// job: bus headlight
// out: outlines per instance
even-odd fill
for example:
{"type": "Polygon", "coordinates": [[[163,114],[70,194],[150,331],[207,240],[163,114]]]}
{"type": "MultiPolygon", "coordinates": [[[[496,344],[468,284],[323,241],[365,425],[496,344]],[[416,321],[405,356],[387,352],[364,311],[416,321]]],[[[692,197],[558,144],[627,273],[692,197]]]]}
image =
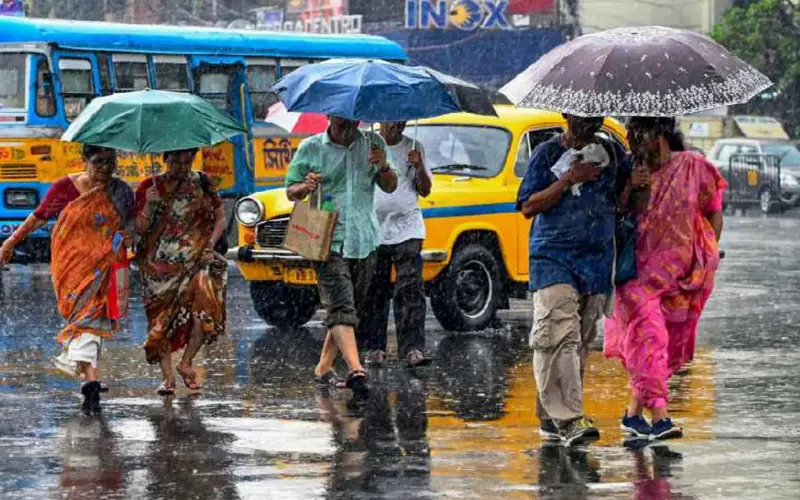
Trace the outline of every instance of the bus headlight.
{"type": "Polygon", "coordinates": [[[262,203],[256,199],[249,197],[245,197],[237,202],[235,209],[235,215],[238,222],[247,227],[254,227],[257,223],[261,221],[264,212],[262,203]]]}
{"type": "Polygon", "coordinates": [[[33,189],[19,188],[6,189],[4,193],[4,203],[7,209],[33,209],[37,207],[39,203],[39,195],[37,191],[33,189]]]}

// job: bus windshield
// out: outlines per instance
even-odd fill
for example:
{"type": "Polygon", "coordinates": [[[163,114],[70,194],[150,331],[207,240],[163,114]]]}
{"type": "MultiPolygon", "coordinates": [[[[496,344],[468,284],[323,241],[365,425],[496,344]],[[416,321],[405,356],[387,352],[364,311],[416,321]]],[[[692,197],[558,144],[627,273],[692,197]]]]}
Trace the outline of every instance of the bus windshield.
{"type": "Polygon", "coordinates": [[[0,113],[4,113],[11,111],[25,111],[26,107],[26,74],[27,54],[19,53],[0,53],[0,113]]]}

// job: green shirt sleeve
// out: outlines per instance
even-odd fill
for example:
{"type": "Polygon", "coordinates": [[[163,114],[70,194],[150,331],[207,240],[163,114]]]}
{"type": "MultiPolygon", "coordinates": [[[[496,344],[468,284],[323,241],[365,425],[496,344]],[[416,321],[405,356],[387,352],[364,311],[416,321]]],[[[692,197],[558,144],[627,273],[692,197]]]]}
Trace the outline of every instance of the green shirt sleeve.
{"type": "Polygon", "coordinates": [[[312,147],[311,142],[312,138],[308,138],[303,140],[295,153],[291,162],[287,170],[285,181],[285,186],[289,187],[295,184],[304,182],[307,174],[311,171],[311,161],[312,157],[311,152],[312,147]]]}

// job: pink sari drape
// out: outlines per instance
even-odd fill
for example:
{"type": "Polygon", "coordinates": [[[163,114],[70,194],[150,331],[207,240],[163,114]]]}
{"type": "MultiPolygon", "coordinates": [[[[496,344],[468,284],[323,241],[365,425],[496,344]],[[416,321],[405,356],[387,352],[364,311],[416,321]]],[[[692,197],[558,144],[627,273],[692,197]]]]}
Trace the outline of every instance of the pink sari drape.
{"type": "Polygon", "coordinates": [[[648,208],[637,216],[637,232],[636,253],[638,277],[617,288],[613,318],[606,320],[604,339],[604,356],[620,359],[629,375],[631,386],[639,402],[649,408],[666,407],[668,393],[667,382],[669,377],[684,364],[693,358],[699,318],[714,286],[714,275],[719,263],[719,253],[714,231],[707,216],[721,210],[726,183],[714,165],[696,153],[675,153],[670,162],[652,174],[650,202],[648,208]]]}

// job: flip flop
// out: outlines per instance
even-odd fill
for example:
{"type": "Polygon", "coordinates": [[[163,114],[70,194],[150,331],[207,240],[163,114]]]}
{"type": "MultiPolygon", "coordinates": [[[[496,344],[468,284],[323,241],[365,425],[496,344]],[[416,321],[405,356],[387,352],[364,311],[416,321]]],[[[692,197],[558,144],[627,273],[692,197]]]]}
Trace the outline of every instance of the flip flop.
{"type": "Polygon", "coordinates": [[[157,394],[161,396],[170,396],[175,394],[175,383],[170,383],[163,381],[157,390],[157,394]]]}
{"type": "Polygon", "coordinates": [[[203,389],[203,385],[199,384],[195,381],[197,374],[192,367],[190,372],[184,372],[178,368],[177,371],[180,375],[186,388],[191,391],[199,391],[203,389]]]}
{"type": "Polygon", "coordinates": [[[335,371],[331,369],[322,375],[314,377],[314,381],[318,386],[333,388],[341,390],[346,389],[346,383],[335,371]]]}

